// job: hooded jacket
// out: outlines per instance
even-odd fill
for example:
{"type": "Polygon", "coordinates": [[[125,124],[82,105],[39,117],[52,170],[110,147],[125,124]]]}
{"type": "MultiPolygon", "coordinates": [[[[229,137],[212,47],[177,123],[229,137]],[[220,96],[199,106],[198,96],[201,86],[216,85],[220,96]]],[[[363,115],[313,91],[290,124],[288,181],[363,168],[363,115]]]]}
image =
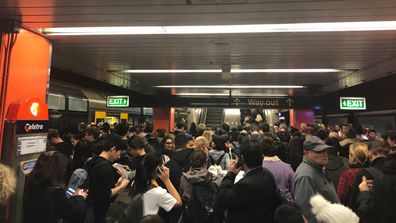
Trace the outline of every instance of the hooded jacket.
{"type": "MultiPolygon", "coordinates": [[[[183,171],[183,169],[189,169],[189,168],[191,161],[191,155],[194,150],[195,149],[190,149],[187,148],[174,152],[169,155],[170,160],[164,165],[169,168],[170,172],[170,180],[174,186],[176,190],[178,190],[179,192],[180,181],[183,171]]],[[[175,208],[168,212],[167,212],[160,210],[159,215],[163,218],[165,222],[173,223],[177,222],[180,216],[181,212],[181,208],[175,208]]],[[[162,186],[160,187],[166,188],[164,184],[161,182],[158,183],[162,186]]]]}
{"type": "MultiPolygon", "coordinates": [[[[192,168],[187,172],[182,174],[182,176],[180,182],[180,186],[179,191],[183,201],[190,199],[192,195],[193,191],[193,184],[196,183],[205,181],[207,175],[209,171],[206,168],[203,167],[199,168],[192,168]]],[[[219,187],[222,179],[221,177],[212,174],[212,181],[215,185],[219,187]]]]}
{"type": "Polygon", "coordinates": [[[356,138],[348,138],[346,139],[345,139],[341,141],[340,142],[341,149],[340,154],[340,156],[344,157],[348,159],[349,157],[349,147],[352,143],[359,142],[360,140],[356,138]]]}
{"type": "Polygon", "coordinates": [[[164,165],[170,169],[170,179],[176,189],[178,190],[180,185],[180,179],[182,175],[183,171],[183,169],[189,169],[189,167],[191,160],[191,155],[194,150],[195,149],[189,149],[185,148],[175,152],[170,155],[170,160],[164,165]]]}
{"type": "Polygon", "coordinates": [[[339,183],[339,179],[343,170],[349,168],[349,162],[346,158],[333,155],[329,155],[329,160],[327,166],[326,164],[326,169],[328,176],[332,182],[335,187],[337,187],[339,183]]]}

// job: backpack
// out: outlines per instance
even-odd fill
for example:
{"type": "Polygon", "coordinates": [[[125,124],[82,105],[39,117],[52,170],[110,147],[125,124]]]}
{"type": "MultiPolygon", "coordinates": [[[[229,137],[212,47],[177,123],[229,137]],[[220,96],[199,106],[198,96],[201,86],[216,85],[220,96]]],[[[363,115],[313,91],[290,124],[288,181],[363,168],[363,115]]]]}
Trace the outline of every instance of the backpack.
{"type": "MultiPolygon", "coordinates": [[[[80,188],[89,189],[90,185],[89,173],[88,172],[86,166],[82,167],[84,168],[79,168],[73,171],[72,175],[70,179],[65,194],[66,192],[66,197],[70,198],[74,195],[75,191],[80,188]]],[[[88,201],[85,219],[83,223],[93,223],[94,221],[94,216],[93,209],[89,202],[90,201],[88,201]]],[[[91,173],[92,172],[102,165],[106,164],[106,162],[102,162],[97,164],[91,169],[91,173]]]]}
{"type": "Polygon", "coordinates": [[[195,183],[192,186],[192,197],[188,200],[184,206],[183,213],[179,222],[188,223],[209,223],[213,221],[214,215],[214,211],[215,207],[216,197],[218,190],[217,186],[212,182],[213,175],[209,171],[206,176],[204,181],[195,183]]]}
{"type": "MultiPolygon", "coordinates": [[[[89,189],[90,184],[89,175],[86,166],[82,167],[84,168],[79,168],[73,171],[73,172],[67,186],[66,195],[68,197],[73,195],[76,189],[81,188],[85,189],[89,189]]],[[[103,165],[106,162],[102,162],[97,164],[92,168],[91,172],[92,172],[98,168],[98,167],[103,165]]],[[[86,161],[89,162],[90,160],[86,161]]]]}
{"type": "MultiPolygon", "coordinates": [[[[131,199],[128,205],[124,208],[122,212],[115,221],[111,221],[113,222],[122,223],[139,223],[143,216],[143,194],[137,194],[136,196],[131,199]]],[[[109,222],[108,219],[106,219],[106,222],[109,222]]]]}
{"type": "Polygon", "coordinates": [[[133,197],[133,198],[129,197],[129,201],[125,207],[119,207],[122,208],[121,212],[118,217],[117,215],[117,220],[111,221],[107,221],[105,222],[125,223],[139,223],[140,221],[143,217],[143,194],[150,190],[154,188],[154,186],[150,184],[146,190],[142,193],[140,193],[133,197]]]}
{"type": "Polygon", "coordinates": [[[133,198],[138,195],[140,194],[137,190],[135,183],[135,178],[132,178],[128,184],[127,187],[120,191],[117,195],[115,199],[110,205],[106,214],[106,222],[109,223],[118,222],[118,220],[123,217],[122,216],[124,212],[133,198]]]}
{"type": "Polygon", "coordinates": [[[75,170],[74,170],[68,183],[66,192],[66,196],[69,198],[74,195],[74,194],[78,188],[86,188],[86,185],[83,185],[87,183],[88,174],[87,170],[83,168],[79,168],[75,170]]]}
{"type": "Polygon", "coordinates": [[[111,203],[106,214],[106,222],[109,223],[113,223],[118,222],[119,219],[121,219],[125,211],[133,198],[130,194],[130,188],[125,188],[118,193],[115,200],[111,203]]]}
{"type": "Polygon", "coordinates": [[[210,154],[209,157],[211,166],[214,165],[220,166],[220,164],[224,157],[226,153],[222,154],[216,161],[210,154]]]}

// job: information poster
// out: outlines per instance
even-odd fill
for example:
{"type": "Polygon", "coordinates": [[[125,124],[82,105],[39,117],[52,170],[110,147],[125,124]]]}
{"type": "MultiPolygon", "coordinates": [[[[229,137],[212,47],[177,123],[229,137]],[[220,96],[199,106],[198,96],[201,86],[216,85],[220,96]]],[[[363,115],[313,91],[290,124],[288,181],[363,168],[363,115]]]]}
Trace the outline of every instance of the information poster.
{"type": "Polygon", "coordinates": [[[38,135],[21,136],[17,137],[17,155],[24,155],[34,153],[38,153],[42,152],[46,150],[47,136],[47,134],[36,134],[38,135]]]}

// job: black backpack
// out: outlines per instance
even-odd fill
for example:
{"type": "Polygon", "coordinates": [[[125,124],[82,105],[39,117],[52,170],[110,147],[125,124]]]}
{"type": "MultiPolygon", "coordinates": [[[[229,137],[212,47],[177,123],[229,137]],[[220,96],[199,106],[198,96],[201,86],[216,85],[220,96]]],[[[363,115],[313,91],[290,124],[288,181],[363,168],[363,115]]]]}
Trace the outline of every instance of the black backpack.
{"type": "Polygon", "coordinates": [[[209,223],[213,221],[216,197],[218,190],[217,186],[212,182],[213,175],[209,171],[204,181],[195,183],[192,186],[193,189],[191,198],[185,203],[182,216],[181,217],[181,222],[186,223],[209,223]]]}
{"type": "Polygon", "coordinates": [[[118,193],[115,200],[111,203],[108,210],[106,214],[106,222],[108,223],[119,222],[120,218],[121,220],[125,214],[124,212],[125,212],[127,208],[132,202],[133,197],[130,196],[129,191],[130,193],[130,188],[125,188],[118,193]]]}
{"type": "MultiPolygon", "coordinates": [[[[74,170],[69,180],[66,190],[66,196],[68,197],[72,196],[77,189],[89,189],[90,185],[90,178],[89,174],[88,169],[85,163],[83,167],[74,170]]],[[[106,164],[106,162],[102,162],[97,164],[91,169],[91,172],[96,171],[96,169],[106,164]]],[[[89,160],[85,162],[89,162],[92,159],[89,159],[89,160]]]]}
{"type": "Polygon", "coordinates": [[[117,195],[117,199],[111,204],[108,211],[106,215],[106,223],[138,223],[143,217],[143,194],[148,191],[154,188],[154,186],[150,184],[147,189],[143,192],[135,195],[131,195],[130,188],[126,188],[117,195]]]}

